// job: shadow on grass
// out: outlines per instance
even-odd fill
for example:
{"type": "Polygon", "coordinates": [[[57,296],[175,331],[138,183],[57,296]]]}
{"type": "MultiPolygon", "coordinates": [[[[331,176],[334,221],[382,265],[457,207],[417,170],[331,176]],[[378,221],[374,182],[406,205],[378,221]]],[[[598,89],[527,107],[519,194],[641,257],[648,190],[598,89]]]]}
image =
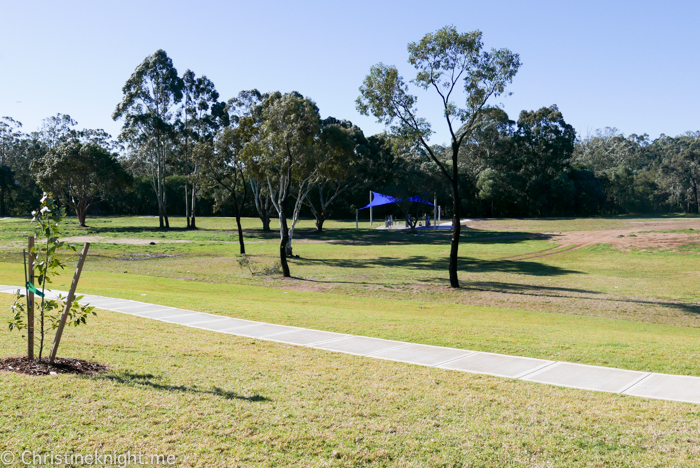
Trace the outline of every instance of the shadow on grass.
{"type": "Polygon", "coordinates": [[[677,310],[694,315],[700,315],[700,305],[698,304],[657,300],[659,301],[629,298],[622,298],[600,297],[606,295],[602,292],[582,289],[532,285],[497,282],[468,282],[463,285],[463,290],[472,290],[486,292],[490,292],[521,295],[533,297],[540,297],[563,298],[582,300],[635,304],[664,307],[677,310]],[[587,293],[590,297],[585,296],[587,293]]]}
{"type": "Polygon", "coordinates": [[[254,402],[271,401],[269,398],[259,395],[255,395],[248,397],[239,395],[234,392],[224,390],[218,387],[214,387],[210,390],[201,389],[194,386],[189,386],[179,385],[179,386],[163,384],[158,382],[161,378],[152,374],[139,374],[126,371],[101,375],[93,378],[106,380],[124,385],[135,387],[146,387],[161,391],[203,394],[207,394],[221,397],[227,400],[242,400],[254,402]]]}
{"type": "MultiPolygon", "coordinates": [[[[313,228],[296,228],[294,234],[295,240],[306,241],[326,242],[331,244],[374,245],[390,244],[408,245],[412,244],[435,245],[449,244],[453,233],[449,230],[390,230],[338,228],[327,229],[320,233],[313,228]]],[[[83,229],[71,226],[66,234],[68,236],[95,235],[125,235],[133,237],[139,235],[170,234],[170,237],[197,240],[197,234],[209,235],[213,234],[217,237],[226,237],[237,234],[233,226],[229,229],[222,229],[174,227],[163,229],[156,226],[89,226],[83,229]]],[[[551,237],[545,234],[525,232],[517,233],[479,230],[463,226],[460,239],[461,243],[479,242],[489,244],[537,239],[545,240],[551,237]]],[[[264,231],[260,229],[244,229],[244,238],[249,239],[278,240],[279,230],[264,231]]]]}
{"type": "MultiPolygon", "coordinates": [[[[347,258],[339,259],[317,259],[303,258],[294,260],[299,264],[320,264],[333,267],[354,269],[373,268],[409,268],[420,270],[447,271],[448,266],[448,258],[437,259],[421,255],[397,258],[393,257],[380,257],[368,259],[351,259],[347,258]]],[[[472,258],[461,258],[459,264],[459,271],[480,272],[491,272],[514,273],[535,276],[554,276],[570,274],[581,274],[581,272],[544,264],[532,261],[520,260],[480,260],[472,258]]]]}
{"type": "MultiPolygon", "coordinates": [[[[319,233],[313,229],[304,229],[296,228],[295,233],[296,240],[313,240],[335,244],[370,245],[380,245],[384,244],[399,245],[417,244],[422,245],[441,245],[450,243],[453,233],[449,230],[430,230],[426,229],[414,231],[407,230],[345,229],[329,229],[319,233]]],[[[522,232],[517,233],[479,230],[463,226],[459,242],[464,245],[475,241],[484,244],[495,244],[520,242],[530,240],[544,240],[551,239],[550,235],[538,233],[522,232]]]]}

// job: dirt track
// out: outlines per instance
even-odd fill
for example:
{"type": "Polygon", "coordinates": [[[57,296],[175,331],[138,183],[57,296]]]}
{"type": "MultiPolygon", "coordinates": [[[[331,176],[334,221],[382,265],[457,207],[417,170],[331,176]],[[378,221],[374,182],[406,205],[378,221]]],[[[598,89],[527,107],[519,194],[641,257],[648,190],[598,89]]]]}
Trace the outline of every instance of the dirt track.
{"type": "Polygon", "coordinates": [[[682,221],[657,221],[629,222],[633,227],[618,229],[591,231],[578,231],[559,233],[540,233],[558,246],[535,253],[505,258],[512,260],[526,260],[555,255],[586,246],[600,244],[609,244],[623,251],[634,249],[638,250],[653,249],[674,250],[683,245],[696,242],[700,243],[700,220],[682,221]],[[696,232],[660,232],[693,228],[696,232]]]}
{"type": "Polygon", "coordinates": [[[152,242],[157,244],[162,243],[190,243],[190,240],[170,240],[152,239],[130,238],[113,238],[98,236],[75,236],[73,237],[62,238],[62,241],[72,243],[83,243],[87,242],[94,243],[107,243],[118,244],[141,245],[148,245],[152,242]]]}

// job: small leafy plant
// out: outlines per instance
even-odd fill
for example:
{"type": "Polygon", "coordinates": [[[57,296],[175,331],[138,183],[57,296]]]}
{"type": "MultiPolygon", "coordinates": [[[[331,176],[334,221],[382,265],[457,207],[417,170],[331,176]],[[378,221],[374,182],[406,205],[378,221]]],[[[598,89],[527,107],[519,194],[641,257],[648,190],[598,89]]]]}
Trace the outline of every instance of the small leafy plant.
{"type": "Polygon", "coordinates": [[[237,262],[241,268],[247,268],[250,272],[252,276],[270,276],[279,275],[283,272],[281,264],[279,261],[275,262],[270,265],[265,265],[261,266],[252,262],[248,256],[244,255],[237,258],[237,262]]]}
{"type": "MultiPolygon", "coordinates": [[[[46,284],[52,282],[52,278],[58,274],[59,270],[63,270],[69,257],[65,251],[75,251],[75,248],[59,240],[59,236],[62,232],[61,224],[65,217],[65,208],[58,206],[51,194],[44,193],[39,210],[32,212],[32,222],[36,224],[35,229],[36,243],[32,250],[35,261],[34,266],[36,274],[37,290],[41,290],[40,296],[44,296],[46,292],[46,284]]],[[[61,315],[66,306],[66,297],[59,295],[57,300],[42,297],[38,308],[39,328],[39,359],[42,358],[47,333],[56,330],[59,326],[61,315]]],[[[18,289],[14,303],[10,306],[13,313],[9,325],[10,330],[23,330],[27,328],[27,307],[25,303],[25,295],[18,289]]],[[[78,326],[86,323],[89,314],[96,315],[94,307],[78,303],[84,296],[76,296],[67,314],[66,325],[78,326]]]]}

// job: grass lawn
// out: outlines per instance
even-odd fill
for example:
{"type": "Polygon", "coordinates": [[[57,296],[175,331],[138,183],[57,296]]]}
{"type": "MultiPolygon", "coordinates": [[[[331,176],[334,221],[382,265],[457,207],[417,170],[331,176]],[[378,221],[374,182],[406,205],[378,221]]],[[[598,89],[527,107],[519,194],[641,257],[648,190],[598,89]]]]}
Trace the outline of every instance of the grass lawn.
{"type": "MultiPolygon", "coordinates": [[[[694,466],[698,453],[700,411],[695,405],[646,400],[379,361],[229,336],[104,311],[84,329],[69,329],[61,355],[108,363],[112,370],[98,377],[55,376],[41,379],[0,372],[0,410],[8,423],[0,426],[0,450],[107,451],[175,454],[182,466],[354,466],[366,464],[407,466],[694,466]]],[[[464,231],[460,252],[460,291],[448,288],[446,276],[450,232],[390,232],[354,227],[354,221],[328,221],[323,235],[313,232],[313,221],[303,220],[295,234],[292,279],[284,280],[274,273],[279,234],[262,232],[256,219],[243,220],[251,269],[241,262],[234,219],[199,218],[199,231],[184,230],[184,221],[173,217],[170,232],[156,229],[158,219],[133,217],[88,219],[89,228],[80,230],[72,219],[65,233],[78,245],[87,235],[93,243],[79,289],[83,291],[262,321],[421,343],[647,371],[700,376],[700,303],[697,231],[687,228],[665,231],[668,235],[688,237],[682,248],[637,250],[599,244],[571,250],[546,240],[540,233],[629,228],[643,223],[674,220],[670,217],[624,217],[564,220],[493,220],[464,231]]],[[[0,220],[0,284],[20,284],[24,275],[19,250],[32,229],[27,219],[0,220]]],[[[0,357],[23,352],[20,335],[1,328],[0,357]]],[[[9,295],[0,295],[0,318],[9,317],[9,295]]],[[[55,284],[56,289],[68,289],[72,267],[55,284]]]]}
{"type": "MultiPolygon", "coordinates": [[[[700,410],[694,405],[583,391],[357,357],[236,337],[103,311],[86,328],[67,331],[61,354],[109,363],[111,371],[96,377],[56,376],[40,378],[7,373],[0,374],[0,411],[4,418],[0,430],[0,451],[51,453],[79,453],[107,452],[175,455],[179,466],[573,466],[695,466],[699,454],[700,410]]],[[[20,354],[24,348],[19,334],[0,330],[1,355],[20,354]]]]}

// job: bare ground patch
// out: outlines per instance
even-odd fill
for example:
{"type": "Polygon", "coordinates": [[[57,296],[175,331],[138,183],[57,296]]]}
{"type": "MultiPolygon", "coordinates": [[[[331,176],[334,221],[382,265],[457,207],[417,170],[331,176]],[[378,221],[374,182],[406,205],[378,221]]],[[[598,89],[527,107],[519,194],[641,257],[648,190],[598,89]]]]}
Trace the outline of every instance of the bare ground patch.
{"type": "Polygon", "coordinates": [[[274,287],[281,289],[303,292],[325,292],[333,289],[337,286],[329,282],[328,282],[298,278],[282,278],[280,282],[274,287]]]}
{"type": "Polygon", "coordinates": [[[146,245],[164,243],[191,243],[191,240],[168,240],[154,239],[132,238],[116,238],[100,236],[74,236],[72,237],[63,238],[62,241],[70,243],[84,243],[88,242],[93,243],[107,243],[116,244],[139,245],[146,245]]]}
{"type": "Polygon", "coordinates": [[[18,357],[9,357],[0,359],[0,371],[6,371],[36,376],[43,376],[55,374],[79,374],[86,375],[96,374],[108,370],[108,366],[95,362],[78,359],[68,358],[56,358],[53,364],[44,359],[29,360],[25,355],[18,357]]]}
{"type": "MultiPolygon", "coordinates": [[[[551,234],[550,241],[563,245],[576,245],[580,247],[598,244],[609,244],[623,250],[658,248],[662,249],[675,250],[679,247],[686,244],[700,241],[700,230],[696,232],[643,232],[639,229],[618,229],[603,231],[581,231],[555,234],[551,234]]],[[[675,226],[669,230],[684,228],[675,226]]]]}

